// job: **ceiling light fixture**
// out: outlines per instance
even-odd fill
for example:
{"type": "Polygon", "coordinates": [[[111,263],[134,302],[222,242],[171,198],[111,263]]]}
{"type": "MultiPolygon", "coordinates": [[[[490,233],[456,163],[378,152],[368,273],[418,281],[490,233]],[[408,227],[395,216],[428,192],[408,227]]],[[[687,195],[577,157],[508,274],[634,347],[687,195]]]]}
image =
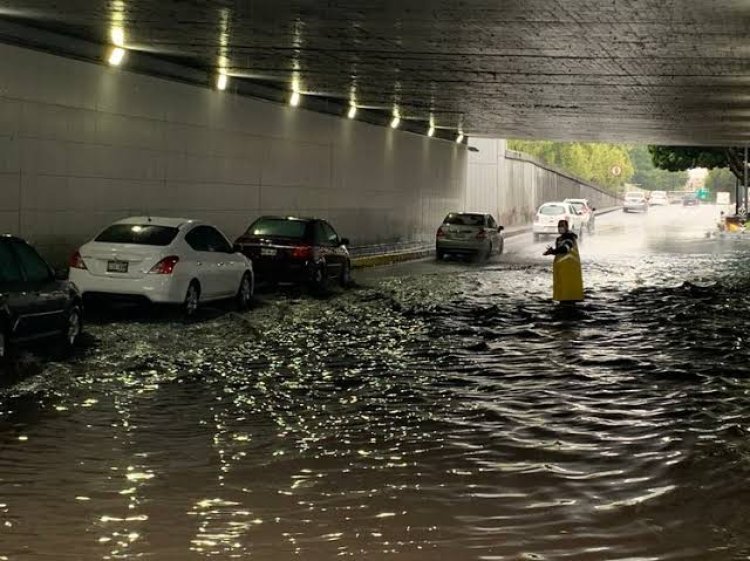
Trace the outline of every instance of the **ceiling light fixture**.
{"type": "Polygon", "coordinates": [[[428,130],[427,132],[427,136],[429,137],[433,137],[434,136],[436,131],[435,127],[431,125],[428,130]]]}
{"type": "Polygon", "coordinates": [[[114,47],[111,51],[109,56],[108,61],[111,66],[119,66],[122,62],[125,56],[126,52],[124,48],[120,47],[114,47]]]}
{"type": "Polygon", "coordinates": [[[228,75],[222,72],[218,75],[217,80],[217,89],[221,91],[222,91],[226,90],[228,83],[228,75]]]}
{"type": "Polygon", "coordinates": [[[358,110],[357,106],[352,104],[349,109],[348,112],[348,118],[353,120],[356,116],[358,110]]]}
{"type": "Polygon", "coordinates": [[[399,116],[398,115],[394,115],[392,120],[390,124],[391,129],[396,129],[399,127],[401,120],[399,116]]]}
{"type": "Polygon", "coordinates": [[[125,35],[123,27],[113,27],[110,34],[111,36],[111,40],[114,45],[118,47],[125,47],[125,35]]]}
{"type": "Polygon", "coordinates": [[[294,91],[292,94],[289,102],[292,107],[297,107],[300,105],[301,99],[301,95],[298,91],[294,91]]]}
{"type": "Polygon", "coordinates": [[[460,132],[459,133],[456,139],[456,143],[460,144],[463,142],[464,138],[464,134],[460,132]]]}

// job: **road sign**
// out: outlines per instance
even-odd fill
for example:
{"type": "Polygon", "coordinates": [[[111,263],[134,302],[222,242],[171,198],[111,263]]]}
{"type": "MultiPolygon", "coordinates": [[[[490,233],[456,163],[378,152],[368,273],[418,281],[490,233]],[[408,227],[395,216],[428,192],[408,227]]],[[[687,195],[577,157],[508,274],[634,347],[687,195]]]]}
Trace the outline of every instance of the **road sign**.
{"type": "Polygon", "coordinates": [[[613,165],[610,171],[612,175],[616,177],[619,177],[622,173],[622,167],[618,165],[613,165]]]}

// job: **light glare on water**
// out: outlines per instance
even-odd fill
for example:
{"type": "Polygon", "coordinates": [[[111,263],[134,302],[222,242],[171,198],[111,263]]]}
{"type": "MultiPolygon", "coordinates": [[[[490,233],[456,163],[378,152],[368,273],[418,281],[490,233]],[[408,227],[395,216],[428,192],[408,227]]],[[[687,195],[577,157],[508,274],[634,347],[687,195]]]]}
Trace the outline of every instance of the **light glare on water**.
{"type": "Polygon", "coordinates": [[[750,465],[746,320],[750,307],[746,257],[750,243],[706,239],[704,234],[713,224],[713,209],[662,208],[650,214],[600,217],[599,234],[582,242],[588,301],[573,312],[550,303],[551,264],[528,239],[508,241],[509,254],[488,264],[420,263],[361,274],[363,287],[323,300],[289,294],[269,297],[248,314],[226,313],[192,325],[137,319],[89,325],[95,343],[72,363],[50,363],[3,390],[0,423],[0,559],[211,559],[504,560],[732,560],[750,553],[746,480],[750,465]]]}

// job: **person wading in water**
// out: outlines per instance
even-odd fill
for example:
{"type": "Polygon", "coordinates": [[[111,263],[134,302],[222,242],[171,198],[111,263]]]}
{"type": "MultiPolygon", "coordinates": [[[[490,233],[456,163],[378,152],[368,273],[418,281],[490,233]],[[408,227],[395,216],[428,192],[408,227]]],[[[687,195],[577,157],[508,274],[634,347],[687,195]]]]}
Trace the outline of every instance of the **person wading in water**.
{"type": "Polygon", "coordinates": [[[549,247],[543,255],[554,255],[553,274],[553,300],[563,303],[573,303],[583,301],[584,295],[580,256],[578,248],[578,236],[570,231],[568,222],[561,219],[558,223],[558,231],[560,235],[557,239],[554,247],[549,247]]]}

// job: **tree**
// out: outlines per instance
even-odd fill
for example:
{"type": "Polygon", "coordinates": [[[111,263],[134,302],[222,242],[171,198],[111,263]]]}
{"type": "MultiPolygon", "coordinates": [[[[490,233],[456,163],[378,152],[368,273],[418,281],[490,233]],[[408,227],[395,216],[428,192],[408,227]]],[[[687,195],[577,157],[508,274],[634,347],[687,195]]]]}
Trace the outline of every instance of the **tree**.
{"type": "Polygon", "coordinates": [[[687,171],[668,171],[656,167],[652,161],[652,157],[646,145],[637,145],[630,148],[629,153],[636,171],[631,180],[634,183],[647,190],[660,190],[669,191],[682,190],[689,179],[687,171]]]}
{"type": "Polygon", "coordinates": [[[529,154],[549,164],[560,168],[575,176],[611,190],[615,190],[630,179],[635,171],[626,147],[619,145],[595,143],[582,143],[578,142],[568,143],[545,141],[531,141],[511,140],[508,144],[510,149],[529,154]],[[613,166],[619,166],[623,172],[618,176],[612,175],[611,171],[613,166]]]}
{"type": "Polygon", "coordinates": [[[710,171],[706,179],[705,186],[709,191],[714,193],[722,191],[733,193],[735,192],[737,178],[726,168],[716,168],[710,171]]]}
{"type": "Polygon", "coordinates": [[[672,146],[648,146],[655,166],[665,170],[674,171],[679,171],[702,167],[711,170],[717,168],[728,168],[740,181],[744,180],[744,149],[733,147],[694,147],[672,146]]]}

